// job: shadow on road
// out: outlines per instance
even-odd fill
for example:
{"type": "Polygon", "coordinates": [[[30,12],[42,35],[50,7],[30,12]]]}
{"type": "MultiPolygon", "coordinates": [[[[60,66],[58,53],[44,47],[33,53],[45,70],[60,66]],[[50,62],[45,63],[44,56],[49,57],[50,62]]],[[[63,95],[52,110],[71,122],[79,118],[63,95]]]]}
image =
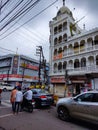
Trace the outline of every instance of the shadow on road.
{"type": "Polygon", "coordinates": [[[79,126],[85,127],[86,128],[90,130],[98,130],[98,125],[84,121],[79,120],[75,119],[72,119],[70,122],[79,126]]]}

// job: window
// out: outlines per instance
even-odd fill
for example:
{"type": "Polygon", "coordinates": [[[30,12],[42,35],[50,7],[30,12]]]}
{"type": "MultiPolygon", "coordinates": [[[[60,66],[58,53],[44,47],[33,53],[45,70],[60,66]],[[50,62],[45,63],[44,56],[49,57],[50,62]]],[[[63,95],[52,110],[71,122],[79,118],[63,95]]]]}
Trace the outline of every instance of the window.
{"type": "Polygon", "coordinates": [[[98,102],[98,93],[95,93],[93,98],[93,102],[98,102]]]}
{"type": "Polygon", "coordinates": [[[84,94],[78,97],[77,100],[78,101],[80,101],[83,102],[81,101],[86,102],[92,102],[93,97],[93,93],[88,93],[84,94]]]}

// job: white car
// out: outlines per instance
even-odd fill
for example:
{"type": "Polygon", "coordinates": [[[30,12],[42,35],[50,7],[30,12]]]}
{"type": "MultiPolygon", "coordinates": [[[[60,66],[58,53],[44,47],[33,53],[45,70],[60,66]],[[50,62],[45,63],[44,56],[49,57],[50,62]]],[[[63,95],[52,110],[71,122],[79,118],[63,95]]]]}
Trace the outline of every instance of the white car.
{"type": "Polygon", "coordinates": [[[76,96],[77,97],[64,98],[60,99],[57,103],[57,107],[56,105],[57,109],[58,117],[63,120],[68,121],[69,121],[69,120],[71,117],[83,120],[88,121],[92,123],[98,124],[98,91],[89,91],[84,93],[83,93],[76,96]]]}
{"type": "Polygon", "coordinates": [[[0,89],[2,89],[4,91],[10,91],[14,89],[14,86],[11,85],[6,83],[2,83],[1,85],[0,83],[0,89]]]}

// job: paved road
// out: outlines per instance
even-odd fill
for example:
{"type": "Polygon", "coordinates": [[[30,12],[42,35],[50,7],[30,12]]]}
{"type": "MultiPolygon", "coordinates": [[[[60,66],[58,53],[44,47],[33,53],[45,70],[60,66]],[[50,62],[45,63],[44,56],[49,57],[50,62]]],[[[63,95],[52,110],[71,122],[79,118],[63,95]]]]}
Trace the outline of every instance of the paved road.
{"type": "Polygon", "coordinates": [[[8,100],[7,101],[8,97],[6,100],[3,101],[1,106],[0,107],[0,130],[95,130],[95,129],[97,130],[98,128],[94,125],[87,123],[74,120],[74,121],[69,122],[65,122],[58,119],[56,113],[56,109],[53,105],[50,109],[34,109],[34,112],[32,113],[25,112],[21,112],[17,115],[13,115],[11,111],[11,105],[8,100]]]}

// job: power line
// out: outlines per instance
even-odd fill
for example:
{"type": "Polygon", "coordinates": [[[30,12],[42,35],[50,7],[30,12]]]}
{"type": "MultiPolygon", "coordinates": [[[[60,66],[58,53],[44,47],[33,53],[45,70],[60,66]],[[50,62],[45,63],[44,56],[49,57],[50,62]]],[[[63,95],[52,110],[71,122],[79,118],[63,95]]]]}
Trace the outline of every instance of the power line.
{"type": "Polygon", "coordinates": [[[12,6],[15,1],[11,0],[7,3],[7,4],[2,10],[2,14],[6,14],[4,13],[9,11],[6,9],[9,9],[9,7],[13,7],[12,6]]]}
{"type": "Polygon", "coordinates": [[[11,50],[1,47],[0,48],[0,49],[8,51],[15,53],[16,52],[11,50]]]}
{"type": "Polygon", "coordinates": [[[35,5],[35,4],[36,4],[41,0],[37,1],[36,1],[33,6],[32,4],[30,9],[29,7],[29,10],[16,21],[13,25],[8,28],[6,28],[8,29],[4,31],[0,36],[1,36],[11,29],[17,22],[18,24],[18,21],[28,13],[35,5]]]}
{"type": "MultiPolygon", "coordinates": [[[[1,10],[5,5],[6,7],[6,4],[11,0],[7,0],[4,4],[0,6],[0,12],[1,10]]],[[[2,1],[1,2],[2,4],[2,1]]]]}
{"type": "MultiPolygon", "coordinates": [[[[9,19],[3,26],[0,30],[2,31],[2,30],[12,22],[26,12],[28,13],[40,0],[38,0],[33,3],[32,4],[32,0],[31,0],[27,2],[26,2],[22,7],[15,12],[14,16],[12,15],[9,19]],[[28,12],[28,10],[29,10],[29,11],[28,12]]],[[[6,18],[8,18],[6,17],[16,9],[18,8],[16,7],[18,7],[22,4],[23,0],[21,0],[15,7],[15,8],[10,11],[7,16],[5,16],[2,20],[2,21],[6,18]]],[[[23,15],[23,16],[24,16],[25,15],[23,15]]]]}
{"type": "Polygon", "coordinates": [[[1,22],[7,18],[19,5],[24,1],[22,0],[20,1],[19,1],[16,3],[14,8],[12,8],[12,10],[5,15],[1,20],[0,22],[1,22]],[[18,2],[19,2],[19,3],[18,4],[18,2]]]}
{"type": "Polygon", "coordinates": [[[5,39],[6,37],[10,35],[17,30],[29,22],[42,13],[50,7],[55,4],[58,0],[56,0],[56,1],[49,5],[41,11],[32,17],[23,24],[18,27],[5,36],[4,37],[0,39],[1,40],[5,39]]]}

